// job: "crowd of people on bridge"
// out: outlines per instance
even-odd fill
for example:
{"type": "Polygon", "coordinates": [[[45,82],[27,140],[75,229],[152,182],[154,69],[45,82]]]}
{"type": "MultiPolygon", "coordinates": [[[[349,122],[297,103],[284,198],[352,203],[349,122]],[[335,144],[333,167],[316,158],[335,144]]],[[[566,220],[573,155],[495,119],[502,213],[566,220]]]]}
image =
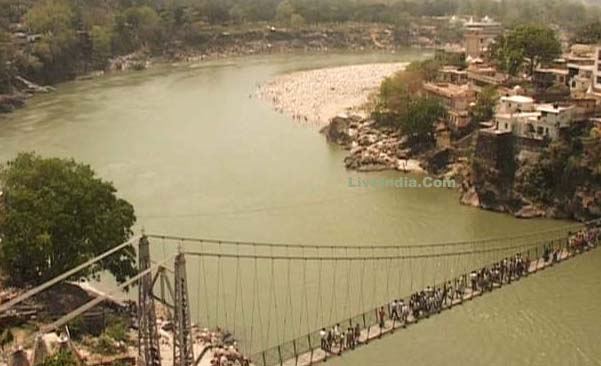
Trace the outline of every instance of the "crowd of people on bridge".
{"type": "Polygon", "coordinates": [[[331,353],[333,348],[336,347],[339,353],[345,350],[354,349],[359,343],[361,332],[361,328],[358,322],[354,327],[350,327],[343,329],[338,323],[328,331],[324,328],[320,329],[321,349],[331,353]]]}
{"type": "MultiPolygon", "coordinates": [[[[543,247],[541,258],[532,259],[526,254],[520,253],[507,257],[492,265],[483,267],[458,278],[453,282],[449,281],[440,286],[428,286],[421,291],[413,293],[407,300],[401,299],[395,299],[388,305],[388,309],[384,306],[380,307],[376,312],[380,332],[388,327],[402,326],[439,312],[445,308],[478,294],[493,290],[495,286],[500,286],[522,278],[541,266],[559,262],[567,256],[582,252],[598,245],[601,240],[601,228],[597,226],[583,229],[575,233],[569,233],[567,245],[563,246],[550,244],[543,247]]],[[[320,330],[321,349],[328,353],[340,353],[345,350],[354,348],[362,342],[362,329],[358,323],[352,328],[342,329],[338,323],[328,331],[324,328],[320,330]]]]}

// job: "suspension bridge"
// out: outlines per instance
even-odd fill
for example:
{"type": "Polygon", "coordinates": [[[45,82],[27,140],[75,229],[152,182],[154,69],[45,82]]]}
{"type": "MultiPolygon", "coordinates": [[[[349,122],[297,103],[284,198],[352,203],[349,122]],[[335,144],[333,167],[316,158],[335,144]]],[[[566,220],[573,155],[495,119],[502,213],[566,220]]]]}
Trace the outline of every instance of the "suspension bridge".
{"type": "Polygon", "coordinates": [[[303,366],[316,363],[416,323],[421,319],[431,316],[568,259],[598,246],[600,220],[583,224],[567,225],[550,230],[483,240],[409,245],[310,245],[217,240],[150,234],[135,237],[39,286],[30,289],[0,305],[0,314],[7,312],[16,305],[60,283],[77,277],[79,272],[131,246],[138,250],[138,273],[109,293],[101,295],[49,324],[40,325],[36,335],[58,330],[126,288],[137,287],[136,315],[138,328],[137,364],[147,366],[193,366],[207,364],[212,352],[210,344],[198,344],[198,328],[222,329],[231,334],[244,358],[233,360],[239,364],[303,366]],[[418,310],[415,304],[402,317],[390,303],[416,304],[414,293],[443,294],[437,304],[418,310]],[[158,305],[168,310],[172,327],[168,348],[161,344],[157,316],[158,305]],[[520,271],[515,270],[495,275],[497,266],[510,258],[518,258],[523,267],[520,271]],[[345,339],[328,340],[324,346],[324,329],[348,330],[345,339]],[[479,273],[488,273],[483,283],[479,273]]]}

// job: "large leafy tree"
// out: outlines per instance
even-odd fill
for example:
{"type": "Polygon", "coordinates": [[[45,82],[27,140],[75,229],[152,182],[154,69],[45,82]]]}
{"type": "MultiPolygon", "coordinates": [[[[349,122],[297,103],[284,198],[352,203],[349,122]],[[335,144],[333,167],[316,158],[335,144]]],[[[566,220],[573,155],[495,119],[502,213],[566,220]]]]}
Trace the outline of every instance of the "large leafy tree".
{"type": "Polygon", "coordinates": [[[399,125],[401,131],[415,141],[422,142],[429,142],[433,140],[434,126],[436,122],[442,120],[446,115],[446,109],[441,102],[434,98],[425,96],[421,96],[413,100],[408,107],[408,113],[400,118],[399,125]]]}
{"type": "Polygon", "coordinates": [[[497,40],[497,44],[493,49],[493,55],[504,68],[510,72],[515,73],[522,61],[526,63],[528,73],[532,75],[536,67],[541,64],[549,62],[560,56],[562,51],[560,43],[552,29],[543,25],[519,25],[510,31],[508,34],[501,37],[497,40]]]}
{"type": "MultiPolygon", "coordinates": [[[[39,284],[127,240],[132,234],[132,227],[135,221],[134,209],[129,203],[116,197],[113,185],[98,178],[90,167],[73,161],[55,158],[45,159],[33,153],[23,153],[0,168],[0,183],[2,187],[2,195],[0,203],[0,266],[12,285],[23,286],[39,284]]],[[[122,282],[135,273],[135,252],[129,247],[103,261],[100,265],[80,275],[86,276],[103,269],[110,271],[118,281],[122,282]]]]}
{"type": "Polygon", "coordinates": [[[496,89],[492,87],[485,87],[482,91],[478,96],[473,111],[473,117],[472,119],[475,124],[488,121],[492,119],[494,115],[494,109],[497,103],[498,96],[496,89]]]}
{"type": "Polygon", "coordinates": [[[431,59],[426,61],[411,63],[406,69],[384,80],[381,85],[377,103],[373,112],[373,116],[378,122],[396,127],[404,134],[417,142],[428,142],[432,140],[435,123],[446,116],[446,108],[436,99],[423,94],[423,83],[434,78],[440,65],[431,59]]]}
{"type": "Polygon", "coordinates": [[[74,77],[80,70],[81,59],[80,44],[76,32],[77,24],[76,11],[69,0],[42,0],[34,5],[25,16],[25,22],[30,31],[41,34],[41,39],[33,45],[32,55],[39,61],[41,66],[37,69],[29,70],[28,74],[38,80],[52,83],[74,77]]]}

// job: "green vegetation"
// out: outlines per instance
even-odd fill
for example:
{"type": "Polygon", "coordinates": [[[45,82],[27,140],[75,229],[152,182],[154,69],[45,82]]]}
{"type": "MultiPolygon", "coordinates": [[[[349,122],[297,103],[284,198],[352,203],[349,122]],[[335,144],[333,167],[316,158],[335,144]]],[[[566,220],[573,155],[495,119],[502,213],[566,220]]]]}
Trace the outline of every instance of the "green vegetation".
{"type": "Polygon", "coordinates": [[[597,44],[601,42],[601,21],[598,20],[593,22],[585,24],[581,27],[577,29],[572,39],[572,43],[593,44],[597,44]]]}
{"type": "Polygon", "coordinates": [[[9,345],[13,342],[14,338],[14,336],[10,329],[11,328],[5,328],[0,334],[0,351],[5,352],[5,347],[9,345]]]}
{"type": "Polygon", "coordinates": [[[60,351],[49,357],[43,362],[42,366],[77,366],[78,364],[71,352],[60,351]]]}
{"type": "MultiPolygon", "coordinates": [[[[134,208],[127,202],[116,197],[113,185],[98,178],[89,166],[80,164],[72,160],[46,159],[32,153],[23,153],[0,168],[0,181],[3,191],[0,213],[0,263],[9,283],[18,286],[39,284],[127,240],[132,234],[131,228],[135,221],[134,208]]],[[[110,257],[92,270],[79,274],[83,276],[90,275],[99,270],[105,269],[111,272],[120,283],[135,273],[135,253],[130,247],[110,257]]]]}
{"type": "MultiPolygon", "coordinates": [[[[488,15],[496,17],[507,26],[535,22],[557,25],[568,30],[577,30],[581,24],[590,24],[594,31],[601,20],[601,8],[593,6],[587,7],[577,0],[560,1],[550,0],[394,0],[388,1],[374,0],[174,0],[167,2],[152,0],[0,0],[0,93],[12,92],[14,75],[19,75],[39,83],[55,83],[92,70],[101,70],[107,67],[109,58],[134,52],[142,51],[157,55],[168,54],[178,48],[200,48],[221,31],[206,27],[260,22],[286,27],[298,27],[320,23],[375,22],[391,24],[397,44],[409,44],[415,28],[421,25],[433,25],[438,30],[430,35],[440,43],[455,42],[462,38],[462,29],[458,25],[431,17],[462,15],[481,17],[488,15]]],[[[584,41],[598,41],[597,33],[584,29],[576,36],[584,41]]],[[[503,59],[510,61],[522,55],[505,52],[503,59]]],[[[509,63],[510,70],[516,67],[509,63]]]]}
{"type": "Polygon", "coordinates": [[[130,318],[113,316],[108,321],[109,324],[106,329],[105,332],[107,336],[118,342],[125,342],[128,338],[127,333],[130,326],[131,320],[130,318]]]}
{"type": "Polygon", "coordinates": [[[406,69],[384,80],[381,85],[376,105],[373,114],[374,119],[379,123],[393,126],[416,142],[432,142],[435,123],[446,115],[446,108],[437,100],[424,94],[422,87],[424,81],[432,80],[435,76],[439,66],[437,62],[430,60],[410,64],[406,69]]]}
{"type": "Polygon", "coordinates": [[[496,60],[499,67],[503,70],[515,76],[525,62],[526,70],[530,76],[533,74],[535,68],[541,64],[550,62],[561,55],[561,45],[552,29],[543,25],[519,25],[506,34],[500,37],[491,51],[491,57],[496,60]]]}
{"type": "Polygon", "coordinates": [[[543,152],[538,160],[530,164],[525,165],[523,172],[516,178],[516,191],[522,194],[528,199],[543,206],[550,205],[564,207],[565,211],[574,210],[568,207],[578,193],[594,196],[594,192],[598,192],[601,188],[601,136],[596,128],[583,131],[572,131],[571,135],[550,144],[548,148],[543,152]]]}
{"type": "Polygon", "coordinates": [[[494,114],[494,110],[498,100],[498,94],[495,88],[491,87],[486,87],[479,93],[477,97],[476,104],[473,109],[472,114],[472,123],[477,126],[480,122],[484,122],[489,121],[493,118],[494,114]]]}

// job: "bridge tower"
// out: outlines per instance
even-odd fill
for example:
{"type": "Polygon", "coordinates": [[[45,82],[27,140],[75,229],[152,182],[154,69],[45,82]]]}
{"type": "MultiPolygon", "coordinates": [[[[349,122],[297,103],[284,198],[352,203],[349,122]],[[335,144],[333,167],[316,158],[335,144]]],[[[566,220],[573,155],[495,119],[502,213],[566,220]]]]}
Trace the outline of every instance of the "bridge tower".
{"type": "Polygon", "coordinates": [[[185,255],[181,252],[176,256],[174,268],[175,272],[174,281],[175,292],[174,307],[174,342],[173,346],[174,356],[174,366],[192,366],[194,363],[193,341],[191,331],[191,326],[190,309],[187,282],[185,255]]]}
{"type": "MultiPolygon", "coordinates": [[[[156,320],[156,316],[153,292],[152,290],[153,284],[152,274],[150,272],[141,278],[139,285],[138,304],[137,314],[138,320],[138,339],[139,361],[140,366],[161,366],[161,358],[159,344],[159,338],[156,320]]],[[[151,267],[149,241],[144,235],[140,240],[139,245],[138,260],[139,272],[146,270],[151,267]]]]}

